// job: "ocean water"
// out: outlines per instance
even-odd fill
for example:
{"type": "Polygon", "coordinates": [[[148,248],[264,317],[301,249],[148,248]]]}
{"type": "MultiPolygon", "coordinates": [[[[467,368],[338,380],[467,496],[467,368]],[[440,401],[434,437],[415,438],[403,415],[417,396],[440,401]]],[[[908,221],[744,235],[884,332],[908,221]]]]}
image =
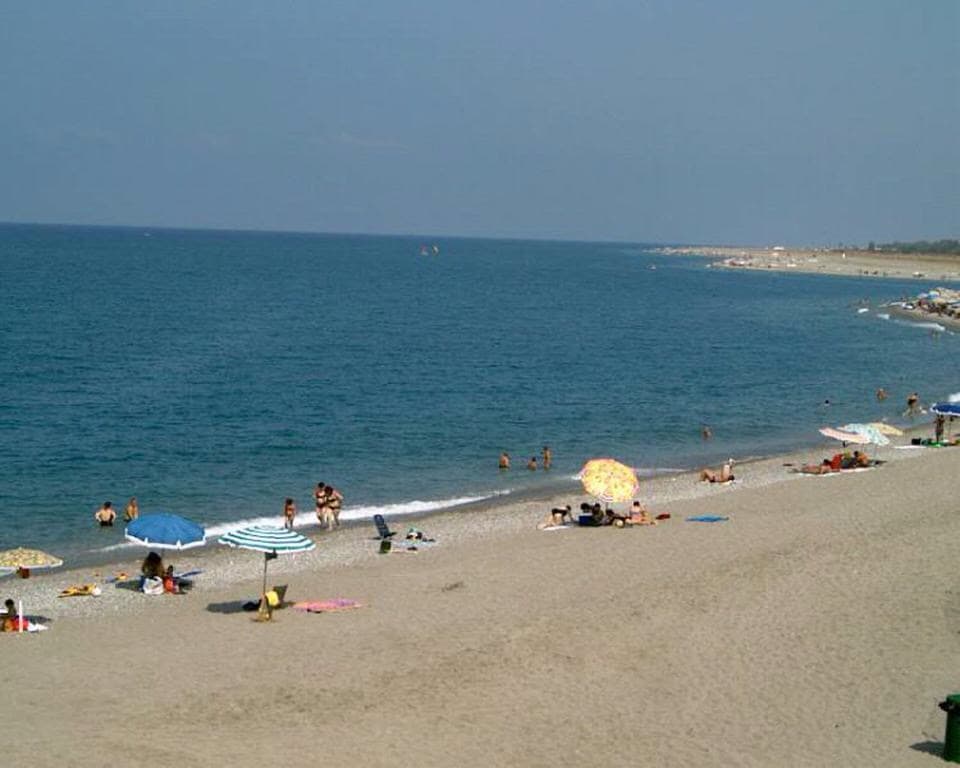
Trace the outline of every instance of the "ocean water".
{"type": "Polygon", "coordinates": [[[23,226],[0,226],[0,548],[35,545],[68,556],[108,549],[122,543],[122,527],[102,531],[93,526],[92,513],[107,498],[120,508],[135,494],[143,512],[166,509],[190,516],[217,532],[248,519],[280,518],[284,496],[295,498],[304,523],[312,519],[311,488],[322,479],[345,493],[345,518],[420,511],[527,489],[568,485],[586,458],[612,455],[647,472],[694,466],[720,457],[758,455],[806,444],[819,451],[819,425],[897,417],[908,392],[918,390],[926,403],[960,390],[959,336],[895,322],[858,309],[932,286],[922,282],[712,270],[703,259],[660,256],[641,245],[598,243],[23,226]],[[555,454],[553,471],[527,472],[522,464],[548,443],[555,454]],[[495,469],[502,449],[515,459],[510,473],[495,469]],[[882,385],[891,397],[879,405],[872,394],[882,385]],[[701,423],[712,426],[714,439],[701,440],[701,423]]]}

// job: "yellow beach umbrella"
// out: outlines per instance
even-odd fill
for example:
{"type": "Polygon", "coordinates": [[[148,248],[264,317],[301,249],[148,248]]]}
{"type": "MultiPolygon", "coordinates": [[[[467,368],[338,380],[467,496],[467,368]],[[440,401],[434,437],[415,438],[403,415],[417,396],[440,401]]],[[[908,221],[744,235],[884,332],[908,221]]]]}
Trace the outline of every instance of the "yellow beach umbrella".
{"type": "Polygon", "coordinates": [[[584,488],[587,493],[598,498],[608,504],[627,501],[634,497],[639,487],[639,482],[633,469],[611,458],[597,458],[587,462],[581,470],[580,478],[584,488]]]}
{"type": "Polygon", "coordinates": [[[874,422],[868,425],[875,428],[882,434],[890,436],[901,436],[905,433],[897,427],[881,422],[874,422]]]}
{"type": "Polygon", "coordinates": [[[24,575],[32,569],[42,569],[58,567],[63,564],[62,559],[39,550],[27,549],[21,547],[0,552],[0,571],[19,571],[24,575]]]}

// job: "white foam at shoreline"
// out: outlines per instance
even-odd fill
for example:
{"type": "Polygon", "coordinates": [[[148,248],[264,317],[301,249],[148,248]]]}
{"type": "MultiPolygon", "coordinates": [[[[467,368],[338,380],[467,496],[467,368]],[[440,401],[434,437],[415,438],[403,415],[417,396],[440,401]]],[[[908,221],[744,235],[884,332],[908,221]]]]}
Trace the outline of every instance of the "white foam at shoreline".
{"type": "MultiPolygon", "coordinates": [[[[429,501],[417,500],[393,504],[344,507],[339,518],[343,521],[370,520],[376,513],[388,517],[394,517],[418,514],[450,508],[465,504],[487,500],[511,494],[509,489],[480,496],[468,496],[429,501]]],[[[216,538],[231,531],[254,525],[281,526],[281,515],[272,515],[237,520],[206,526],[207,544],[214,543],[216,538]]],[[[318,525],[313,509],[298,511],[294,528],[304,528],[318,525]]],[[[98,552],[110,552],[130,548],[139,548],[139,545],[126,541],[100,548],[98,552]]]]}

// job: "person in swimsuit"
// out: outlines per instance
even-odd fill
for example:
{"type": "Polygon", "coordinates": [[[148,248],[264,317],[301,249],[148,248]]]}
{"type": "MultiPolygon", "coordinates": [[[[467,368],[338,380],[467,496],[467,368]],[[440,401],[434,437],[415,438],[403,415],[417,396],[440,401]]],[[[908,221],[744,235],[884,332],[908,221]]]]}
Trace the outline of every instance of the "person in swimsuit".
{"type": "Polygon", "coordinates": [[[498,466],[500,470],[508,470],[510,467],[510,457],[508,453],[504,451],[500,454],[498,466]]]}
{"type": "Polygon", "coordinates": [[[108,501],[105,501],[100,509],[97,510],[94,515],[95,521],[102,527],[112,527],[116,518],[116,513],[112,506],[112,502],[108,501]]]}
{"type": "Polygon", "coordinates": [[[127,523],[137,519],[139,515],[138,503],[136,497],[131,497],[124,511],[124,519],[127,523]]]}
{"type": "Polygon", "coordinates": [[[920,411],[918,392],[912,392],[907,398],[907,408],[903,416],[916,416],[920,411]]]}
{"type": "Polygon", "coordinates": [[[527,464],[527,469],[533,471],[537,470],[537,460],[536,455],[530,458],[527,464]]]}
{"type": "Polygon", "coordinates": [[[326,484],[324,497],[325,501],[325,506],[331,511],[333,518],[333,526],[340,527],[339,518],[343,499],[343,495],[336,489],[332,486],[326,484]]]}
{"type": "Polygon", "coordinates": [[[284,517],[284,527],[288,530],[293,530],[296,513],[296,509],[294,501],[292,498],[286,498],[285,500],[283,513],[284,517]]]}
{"type": "Polygon", "coordinates": [[[875,395],[878,402],[881,402],[887,399],[887,394],[884,388],[878,388],[875,395]]]}
{"type": "Polygon", "coordinates": [[[542,465],[544,470],[550,470],[552,463],[552,453],[548,445],[543,446],[542,461],[542,465]]]}
{"type": "Polygon", "coordinates": [[[313,495],[315,502],[315,511],[319,522],[322,522],[321,511],[324,505],[324,493],[325,485],[322,481],[317,483],[316,487],[313,493],[313,495]]]}
{"type": "Polygon", "coordinates": [[[713,434],[711,429],[709,425],[704,424],[701,428],[701,436],[703,440],[707,440],[711,439],[713,434]]]}

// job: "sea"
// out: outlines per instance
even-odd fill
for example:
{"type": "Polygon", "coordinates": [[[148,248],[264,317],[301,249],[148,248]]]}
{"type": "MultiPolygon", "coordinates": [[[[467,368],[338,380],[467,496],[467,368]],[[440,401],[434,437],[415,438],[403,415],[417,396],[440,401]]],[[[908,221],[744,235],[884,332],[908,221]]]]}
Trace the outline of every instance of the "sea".
{"type": "Polygon", "coordinates": [[[809,446],[813,460],[827,449],[818,427],[882,419],[900,424],[906,396],[915,389],[926,404],[960,390],[960,337],[935,325],[900,322],[885,314],[881,304],[933,287],[934,282],[712,269],[705,258],[663,255],[645,244],[57,226],[0,225],[0,549],[27,545],[71,559],[124,550],[123,526],[98,529],[92,515],[105,499],[121,510],[134,495],[143,514],[169,510],[205,524],[210,537],[253,521],[280,522],[285,497],[296,500],[300,524],[314,523],[312,489],[321,480],[344,493],[344,519],[420,514],[466,504],[463,514],[482,514],[468,502],[510,500],[518,495],[576,488],[576,473],[588,458],[609,455],[637,468],[643,478],[726,458],[759,456],[809,446]],[[524,465],[548,444],[554,454],[552,469],[529,471],[524,465]],[[509,472],[496,467],[502,450],[514,459],[509,472]],[[882,403],[873,395],[880,386],[890,394],[882,403]],[[703,440],[701,426],[709,424],[714,437],[703,440]]]}

